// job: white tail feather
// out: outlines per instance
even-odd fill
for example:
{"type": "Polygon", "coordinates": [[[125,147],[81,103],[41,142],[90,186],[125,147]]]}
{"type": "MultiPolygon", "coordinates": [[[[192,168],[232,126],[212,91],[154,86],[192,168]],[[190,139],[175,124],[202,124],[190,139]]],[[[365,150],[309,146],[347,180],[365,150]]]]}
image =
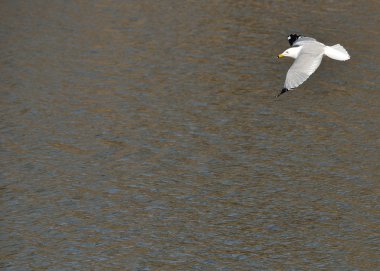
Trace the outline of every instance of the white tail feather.
{"type": "Polygon", "coordinates": [[[344,47],[339,44],[335,44],[337,45],[330,46],[326,46],[325,49],[325,55],[333,59],[341,61],[345,61],[351,58],[350,57],[350,56],[344,47]]]}

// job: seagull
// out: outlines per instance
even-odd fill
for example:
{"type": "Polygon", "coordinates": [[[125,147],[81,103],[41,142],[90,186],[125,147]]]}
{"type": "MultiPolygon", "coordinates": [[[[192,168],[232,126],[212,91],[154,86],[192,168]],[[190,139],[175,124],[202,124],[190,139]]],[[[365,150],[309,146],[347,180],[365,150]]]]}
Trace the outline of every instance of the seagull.
{"type": "Polygon", "coordinates": [[[336,60],[343,61],[350,59],[350,56],[344,47],[339,44],[331,46],[327,46],[313,38],[295,34],[289,34],[288,40],[291,47],[283,52],[284,53],[278,55],[278,58],[287,57],[294,58],[295,60],[293,64],[288,71],[286,77],[284,87],[277,96],[278,97],[284,93],[297,87],[309,78],[310,75],[314,73],[321,63],[322,59],[324,55],[336,60]]]}

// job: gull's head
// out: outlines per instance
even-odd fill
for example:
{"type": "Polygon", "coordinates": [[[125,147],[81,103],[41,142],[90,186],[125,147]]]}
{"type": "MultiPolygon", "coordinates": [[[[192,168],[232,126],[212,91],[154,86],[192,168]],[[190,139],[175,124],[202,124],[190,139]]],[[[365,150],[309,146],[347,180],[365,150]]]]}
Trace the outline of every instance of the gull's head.
{"type": "Polygon", "coordinates": [[[286,50],[282,53],[278,55],[278,58],[287,57],[293,58],[297,58],[299,54],[302,47],[300,46],[298,47],[293,47],[286,50]]]}

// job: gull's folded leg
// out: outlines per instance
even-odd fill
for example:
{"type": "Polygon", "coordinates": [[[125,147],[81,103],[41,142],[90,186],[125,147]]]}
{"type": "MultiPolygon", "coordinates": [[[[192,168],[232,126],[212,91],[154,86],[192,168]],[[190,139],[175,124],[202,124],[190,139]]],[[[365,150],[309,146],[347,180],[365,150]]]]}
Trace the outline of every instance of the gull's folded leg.
{"type": "Polygon", "coordinates": [[[284,93],[290,90],[286,88],[283,88],[281,91],[276,97],[278,97],[284,93]]]}

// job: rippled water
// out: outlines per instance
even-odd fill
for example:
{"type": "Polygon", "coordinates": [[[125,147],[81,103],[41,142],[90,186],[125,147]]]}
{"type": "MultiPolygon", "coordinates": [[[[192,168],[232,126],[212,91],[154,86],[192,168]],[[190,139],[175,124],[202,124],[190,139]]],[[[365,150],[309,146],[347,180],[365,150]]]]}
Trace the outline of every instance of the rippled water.
{"type": "Polygon", "coordinates": [[[1,238],[0,269],[5,270],[375,270],[379,268],[379,220],[380,98],[379,94],[380,72],[380,7],[377,1],[323,1],[318,4],[311,1],[106,1],[2,1],[0,5],[1,99],[1,238]],[[341,43],[353,57],[345,63],[325,58],[317,73],[299,88],[276,99],[292,60],[274,58],[288,47],[286,36],[291,32],[304,33],[330,45],[341,43]]]}

